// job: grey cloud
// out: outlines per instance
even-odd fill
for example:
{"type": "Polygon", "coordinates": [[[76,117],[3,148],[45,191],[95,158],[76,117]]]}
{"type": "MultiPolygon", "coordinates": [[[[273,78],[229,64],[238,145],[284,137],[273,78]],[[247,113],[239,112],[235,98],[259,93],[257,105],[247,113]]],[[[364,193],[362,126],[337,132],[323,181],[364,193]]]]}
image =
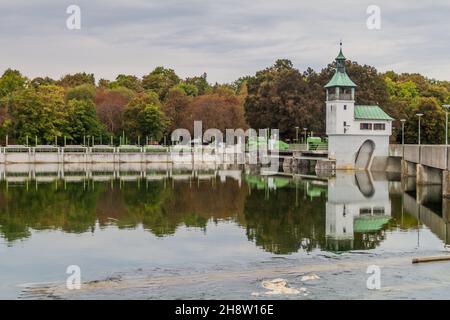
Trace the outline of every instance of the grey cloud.
{"type": "Polygon", "coordinates": [[[318,69],[326,66],[335,57],[339,39],[343,37],[345,53],[349,58],[372,65],[381,70],[394,69],[399,72],[420,72],[439,79],[450,79],[450,67],[448,62],[450,22],[447,18],[450,12],[450,5],[447,0],[440,0],[429,3],[421,1],[331,1],[319,0],[311,2],[290,0],[270,1],[220,0],[214,1],[148,0],[113,1],[99,0],[70,0],[66,1],[48,0],[29,1],[20,0],[13,2],[0,1],[0,71],[11,66],[19,69],[28,76],[49,75],[57,78],[66,72],[86,71],[95,73],[97,78],[114,78],[117,73],[145,74],[158,65],[173,67],[182,77],[207,72],[211,81],[227,82],[271,65],[276,58],[290,58],[300,70],[309,66],[318,69]],[[65,29],[66,7],[70,4],[78,4],[82,10],[82,31],[72,31],[65,29]],[[371,4],[380,5],[382,12],[382,31],[371,31],[366,28],[366,7],[371,4]]]}

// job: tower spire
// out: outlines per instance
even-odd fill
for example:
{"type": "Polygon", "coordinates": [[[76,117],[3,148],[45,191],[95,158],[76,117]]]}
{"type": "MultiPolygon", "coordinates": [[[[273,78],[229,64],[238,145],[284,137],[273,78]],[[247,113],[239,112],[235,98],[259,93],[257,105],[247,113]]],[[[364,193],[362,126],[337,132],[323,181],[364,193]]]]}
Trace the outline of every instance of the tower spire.
{"type": "Polygon", "coordinates": [[[335,58],[336,64],[336,70],[335,74],[328,84],[324,87],[356,87],[356,86],[347,75],[345,66],[346,58],[343,53],[342,46],[342,38],[340,41],[340,48],[338,56],[335,58]]]}
{"type": "Polygon", "coordinates": [[[337,72],[345,73],[345,61],[346,59],[344,55],[343,56],[342,47],[342,39],[340,42],[340,50],[338,55],[336,58],[336,64],[337,72]]]}

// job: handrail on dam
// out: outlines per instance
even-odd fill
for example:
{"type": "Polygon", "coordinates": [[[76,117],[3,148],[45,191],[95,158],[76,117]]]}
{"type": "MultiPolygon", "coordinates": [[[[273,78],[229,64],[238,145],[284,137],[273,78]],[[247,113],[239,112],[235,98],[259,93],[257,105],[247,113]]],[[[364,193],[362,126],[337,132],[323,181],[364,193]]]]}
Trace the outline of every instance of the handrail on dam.
{"type": "Polygon", "coordinates": [[[157,163],[164,162],[213,162],[218,163],[246,159],[245,155],[240,148],[234,148],[234,146],[219,148],[209,146],[194,147],[177,145],[173,146],[148,145],[144,146],[134,145],[122,145],[118,146],[100,145],[89,146],[77,145],[70,145],[63,147],[51,145],[38,145],[34,147],[19,145],[9,145],[5,147],[0,147],[0,163],[98,163],[134,162],[136,163],[153,162],[157,163]]]}
{"type": "Polygon", "coordinates": [[[100,145],[89,146],[77,145],[68,145],[63,147],[52,145],[38,145],[33,147],[21,145],[9,145],[5,147],[0,147],[0,163],[67,163],[114,162],[168,162],[171,160],[169,156],[171,148],[167,147],[148,145],[147,146],[125,145],[118,146],[100,145]]]}
{"type": "Polygon", "coordinates": [[[167,152],[171,151],[171,147],[147,145],[148,146],[128,145],[115,146],[105,145],[84,146],[82,145],[68,145],[63,147],[52,145],[38,145],[33,147],[22,145],[9,145],[4,147],[0,147],[0,153],[4,154],[7,153],[138,153],[167,152]]]}

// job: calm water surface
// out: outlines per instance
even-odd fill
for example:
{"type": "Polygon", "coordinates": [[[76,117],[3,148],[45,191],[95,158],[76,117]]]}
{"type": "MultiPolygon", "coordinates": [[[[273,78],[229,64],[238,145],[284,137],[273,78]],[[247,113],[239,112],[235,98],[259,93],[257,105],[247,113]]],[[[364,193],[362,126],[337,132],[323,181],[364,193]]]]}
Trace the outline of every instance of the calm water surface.
{"type": "MultiPolygon", "coordinates": [[[[238,281],[232,275],[227,279],[213,279],[206,284],[192,283],[143,291],[130,291],[121,298],[249,298],[266,276],[276,276],[272,271],[278,268],[291,268],[308,263],[319,264],[331,261],[359,261],[366,255],[370,257],[394,258],[407,254],[436,254],[446,249],[448,226],[446,216],[446,202],[442,200],[440,186],[416,189],[413,182],[402,181],[398,178],[365,174],[339,173],[337,177],[311,180],[283,177],[263,177],[248,170],[229,170],[214,168],[117,168],[109,171],[48,169],[34,166],[25,168],[2,168],[0,189],[0,298],[22,298],[24,289],[31,284],[52,283],[65,283],[67,265],[77,265],[81,267],[83,281],[99,280],[120,275],[173,276],[195,275],[200,279],[219,274],[229,275],[244,270],[265,270],[260,277],[238,281]]],[[[322,277],[330,280],[310,289],[313,298],[330,298],[345,294],[349,286],[344,277],[324,272],[322,277]]],[[[393,269],[387,280],[393,282],[399,275],[428,274],[432,266],[414,271],[393,269]]],[[[393,298],[417,297],[420,290],[409,287],[393,298]]],[[[450,275],[448,271],[435,282],[450,281],[450,275]]],[[[354,273],[355,280],[360,278],[363,288],[366,275],[354,273]]],[[[290,281],[301,285],[295,276],[290,281]]],[[[441,287],[434,295],[443,294],[441,287]]]]}

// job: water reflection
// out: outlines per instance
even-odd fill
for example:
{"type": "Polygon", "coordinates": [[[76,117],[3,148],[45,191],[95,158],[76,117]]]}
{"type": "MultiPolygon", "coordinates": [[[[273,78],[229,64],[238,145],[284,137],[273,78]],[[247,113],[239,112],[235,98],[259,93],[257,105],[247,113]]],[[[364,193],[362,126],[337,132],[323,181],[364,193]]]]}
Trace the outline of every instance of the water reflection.
{"type": "Polygon", "coordinates": [[[336,252],[351,250],[366,250],[378,248],[392,230],[418,231],[417,241],[420,246],[420,229],[425,225],[445,243],[449,242],[448,222],[446,216],[448,201],[442,200],[440,186],[418,188],[410,181],[362,173],[351,174],[338,172],[335,178],[314,178],[297,175],[290,177],[261,177],[254,168],[154,164],[46,165],[22,165],[0,166],[0,235],[10,247],[18,241],[30,238],[35,230],[62,230],[69,233],[95,232],[97,226],[102,229],[112,226],[122,229],[133,229],[140,226],[157,237],[175,236],[180,226],[202,230],[208,242],[208,223],[233,223],[241,227],[247,238],[265,251],[277,254],[287,254],[318,249],[336,252]]]}
{"type": "Polygon", "coordinates": [[[388,190],[389,188],[387,180],[374,180],[371,174],[367,172],[359,172],[351,175],[338,172],[336,178],[329,180],[328,187],[328,200],[326,204],[326,223],[327,249],[334,251],[342,251],[358,249],[374,249],[384,238],[384,226],[388,224],[391,219],[391,203],[388,190]]]}

